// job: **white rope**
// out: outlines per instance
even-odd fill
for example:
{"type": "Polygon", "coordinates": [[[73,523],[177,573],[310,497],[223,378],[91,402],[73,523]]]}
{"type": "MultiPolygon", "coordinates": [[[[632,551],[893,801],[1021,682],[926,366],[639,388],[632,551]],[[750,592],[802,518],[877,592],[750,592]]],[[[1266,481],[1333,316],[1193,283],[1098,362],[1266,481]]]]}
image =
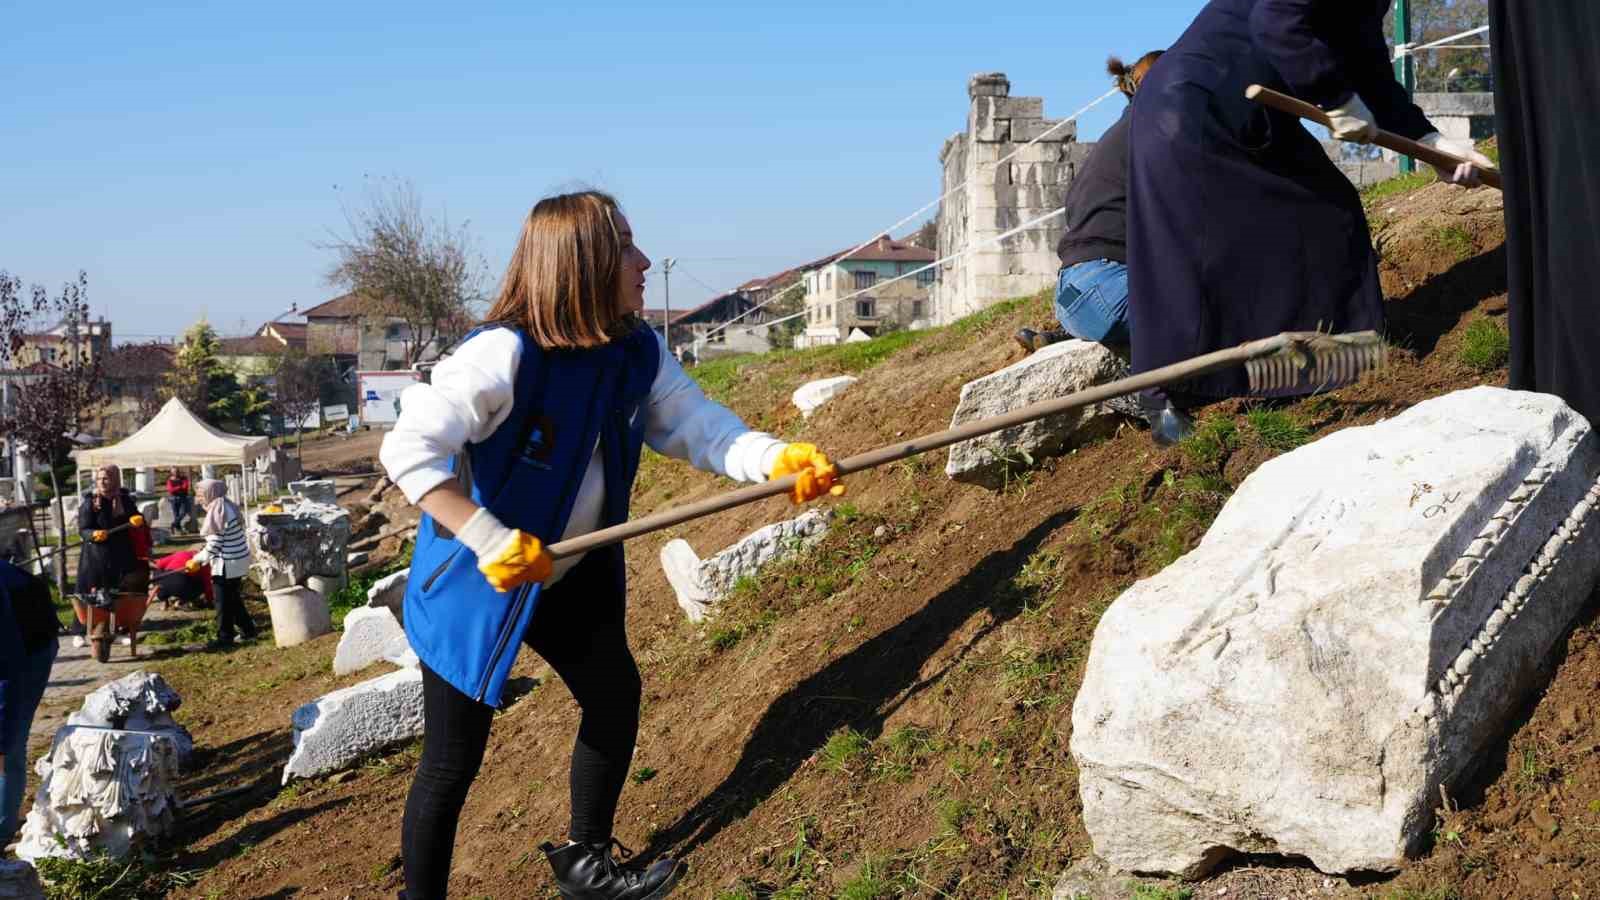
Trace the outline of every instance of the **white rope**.
{"type": "MultiPolygon", "coordinates": [[[[919,268],[902,274],[864,289],[858,290],[833,302],[843,303],[862,295],[876,291],[896,282],[913,277],[921,273],[962,257],[976,250],[1002,241],[1043,222],[1064,214],[1065,208],[1059,208],[1051,212],[1035,218],[1003,233],[968,246],[962,250],[938,259],[919,268]]],[[[794,319],[806,315],[807,310],[765,323],[770,326],[794,319]]]]}
{"type": "MultiPolygon", "coordinates": [[[[1009,161],[1120,92],[1118,88],[1113,88],[1080,108],[1023,145],[1015,149],[992,164],[997,167],[1009,161]]],[[[890,234],[928,210],[940,205],[951,196],[968,185],[964,182],[946,191],[937,198],[914,211],[887,228],[878,231],[869,239],[829,262],[828,265],[837,264],[875,243],[881,235],[890,234]]],[[[713,329],[706,332],[706,339],[734,324],[746,316],[777,300],[804,280],[803,276],[768,299],[713,329]]],[[[776,321],[786,321],[796,316],[789,316],[776,321]]]]}
{"type": "Polygon", "coordinates": [[[1431,42],[1424,44],[1399,44],[1395,46],[1394,57],[1397,61],[1405,56],[1425,50],[1437,48],[1469,37],[1488,32],[1490,27],[1485,25],[1431,42]]]}

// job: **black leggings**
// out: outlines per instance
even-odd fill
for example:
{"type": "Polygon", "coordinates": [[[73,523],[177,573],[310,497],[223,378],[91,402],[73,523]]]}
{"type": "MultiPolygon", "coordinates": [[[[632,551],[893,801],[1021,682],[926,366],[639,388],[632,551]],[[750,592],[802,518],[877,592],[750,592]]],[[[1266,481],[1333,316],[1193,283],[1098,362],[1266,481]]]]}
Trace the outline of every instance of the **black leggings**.
{"type": "Polygon", "coordinates": [[[218,640],[223,643],[232,643],[235,639],[236,627],[246,639],[253,639],[258,631],[243,602],[243,577],[214,579],[214,591],[218,640]]]}
{"type": "MultiPolygon", "coordinates": [[[[573,841],[603,843],[612,837],[612,822],[631,761],[638,729],[641,681],[624,628],[625,595],[616,587],[611,550],[592,552],[553,587],[542,592],[525,640],[558,673],[579,704],[582,715],[572,756],[569,783],[572,816],[569,834],[573,841]]],[[[445,898],[458,819],[470,786],[480,768],[495,710],[465,695],[423,665],[425,731],[422,754],[407,800],[401,838],[407,900],[445,898]]]]}

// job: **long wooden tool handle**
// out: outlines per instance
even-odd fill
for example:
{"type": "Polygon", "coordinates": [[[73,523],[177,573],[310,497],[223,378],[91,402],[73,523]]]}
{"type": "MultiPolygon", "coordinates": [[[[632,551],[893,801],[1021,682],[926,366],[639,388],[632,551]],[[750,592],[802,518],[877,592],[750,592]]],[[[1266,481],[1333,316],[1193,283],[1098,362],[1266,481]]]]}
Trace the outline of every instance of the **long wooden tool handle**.
{"type": "MultiPolygon", "coordinates": [[[[76,544],[65,544],[60,547],[49,547],[34,557],[12,564],[20,566],[30,565],[52,555],[58,551],[63,552],[74,547],[80,547],[87,543],[94,543],[91,541],[81,541],[76,544]]],[[[131,521],[106,530],[108,535],[120,532],[133,526],[131,521]]]]}
{"type": "MultiPolygon", "coordinates": [[[[1252,84],[1246,90],[1246,98],[1286,113],[1303,118],[1331,128],[1331,120],[1327,113],[1314,105],[1258,84],[1252,84]]],[[[1399,153],[1417,158],[1436,166],[1448,169],[1469,161],[1380,128],[1372,143],[1399,153]]],[[[1502,186],[1501,175],[1497,169],[1478,165],[1481,182],[1499,190],[1502,186]]]]}
{"type": "MultiPolygon", "coordinates": [[[[1142,390],[1182,381],[1242,364],[1251,359],[1278,351],[1289,345],[1290,335],[1277,335],[1194,358],[1051,400],[1042,401],[996,416],[849,457],[834,463],[841,475],[861,471],[1046,417],[1142,390]]],[[[792,491],[796,476],[791,475],[708,498],[549,545],[547,551],[556,559],[577,555],[700,517],[792,491]]]]}

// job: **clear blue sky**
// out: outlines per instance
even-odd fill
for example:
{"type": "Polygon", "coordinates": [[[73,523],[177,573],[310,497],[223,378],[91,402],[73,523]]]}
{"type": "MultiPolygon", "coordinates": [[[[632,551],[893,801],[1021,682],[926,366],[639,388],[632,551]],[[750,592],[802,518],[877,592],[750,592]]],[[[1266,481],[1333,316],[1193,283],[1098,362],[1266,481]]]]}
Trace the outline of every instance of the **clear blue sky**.
{"type": "MultiPolygon", "coordinates": [[[[710,296],[694,277],[718,289],[863,240],[939,194],[939,146],[964,125],[967,77],[978,71],[1005,70],[1016,94],[1044,96],[1047,116],[1062,117],[1108,88],[1102,65],[1108,51],[1132,57],[1176,39],[1201,0],[997,4],[938,3],[535,3],[21,4],[7,11],[0,41],[0,269],[53,286],[82,268],[88,272],[94,312],[109,314],[119,339],[175,334],[204,313],[223,334],[256,326],[297,302],[304,308],[335,294],[324,280],[330,254],[313,245],[344,223],[340,205],[371,175],[411,179],[429,208],[469,222],[496,282],[527,209],[542,195],[578,182],[617,192],[647,253],[683,259],[672,285],[675,308],[710,296]]],[[[1084,118],[1079,137],[1091,141],[1117,114],[1117,99],[1084,118]]],[[[660,306],[660,278],[652,277],[648,303],[660,306]]]]}

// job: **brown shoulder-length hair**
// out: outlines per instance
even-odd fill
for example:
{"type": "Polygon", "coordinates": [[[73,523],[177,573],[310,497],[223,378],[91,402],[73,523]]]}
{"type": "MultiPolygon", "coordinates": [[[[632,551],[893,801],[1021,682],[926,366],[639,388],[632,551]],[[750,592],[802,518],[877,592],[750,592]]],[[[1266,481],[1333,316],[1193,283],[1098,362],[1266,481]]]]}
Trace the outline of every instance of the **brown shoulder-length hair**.
{"type": "Polygon", "coordinates": [[[636,327],[636,317],[621,306],[619,278],[625,247],[615,221],[621,208],[613,196],[593,190],[547,197],[537,203],[527,217],[497,298],[486,316],[486,322],[523,328],[544,349],[574,349],[598,347],[636,327]]]}
{"type": "Polygon", "coordinates": [[[1157,50],[1146,53],[1131,66],[1126,65],[1119,57],[1109,56],[1107,62],[1107,72],[1113,77],[1116,88],[1129,98],[1133,97],[1143,79],[1158,59],[1163,55],[1164,51],[1157,50]]]}

